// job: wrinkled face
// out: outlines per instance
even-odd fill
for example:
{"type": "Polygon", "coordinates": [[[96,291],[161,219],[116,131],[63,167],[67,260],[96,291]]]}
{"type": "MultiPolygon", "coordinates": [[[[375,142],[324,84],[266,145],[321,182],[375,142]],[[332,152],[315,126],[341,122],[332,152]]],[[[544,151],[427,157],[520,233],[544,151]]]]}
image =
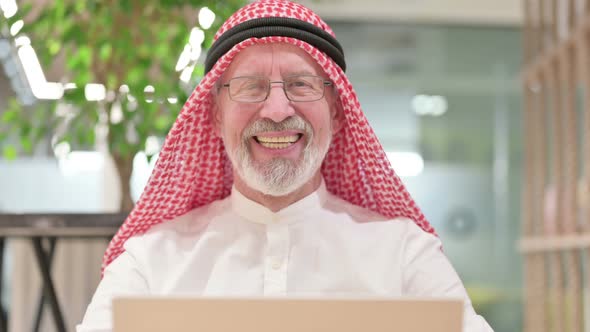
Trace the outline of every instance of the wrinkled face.
{"type": "MultiPolygon", "coordinates": [[[[221,86],[236,77],[253,76],[264,77],[274,81],[282,81],[296,75],[307,75],[320,76],[327,80],[327,76],[319,66],[306,52],[295,46],[287,44],[253,45],[238,54],[220,80],[219,89],[213,114],[214,124],[217,133],[223,140],[234,169],[234,174],[251,188],[268,195],[283,196],[297,190],[317,175],[330,145],[333,133],[340,129],[342,120],[334,88],[329,85],[325,87],[324,97],[314,101],[289,101],[280,83],[271,84],[270,93],[265,101],[253,103],[247,103],[231,100],[229,88],[221,86]]],[[[302,85],[303,82],[296,82],[290,87],[302,85]]]]}

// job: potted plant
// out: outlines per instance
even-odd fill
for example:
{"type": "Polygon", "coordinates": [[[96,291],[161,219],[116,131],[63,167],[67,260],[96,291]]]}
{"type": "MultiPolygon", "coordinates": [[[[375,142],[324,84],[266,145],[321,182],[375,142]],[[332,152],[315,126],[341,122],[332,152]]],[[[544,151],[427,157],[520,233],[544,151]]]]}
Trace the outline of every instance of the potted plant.
{"type": "Polygon", "coordinates": [[[188,1],[128,0],[92,1],[56,0],[22,8],[2,24],[4,31],[11,31],[15,38],[27,36],[46,72],[57,72],[62,89],[55,100],[40,100],[31,106],[24,106],[16,100],[9,101],[8,106],[0,116],[0,139],[4,158],[11,159],[22,153],[31,153],[40,142],[50,141],[51,148],[66,143],[74,149],[96,149],[96,141],[103,141],[118,170],[122,193],[121,212],[129,212],[133,206],[130,191],[130,180],[134,155],[145,149],[149,137],[164,137],[173,123],[182,105],[203,73],[202,52],[210,46],[215,31],[228,16],[244,4],[244,0],[194,0],[188,1]],[[19,137],[18,142],[8,141],[8,137],[19,137]]]}

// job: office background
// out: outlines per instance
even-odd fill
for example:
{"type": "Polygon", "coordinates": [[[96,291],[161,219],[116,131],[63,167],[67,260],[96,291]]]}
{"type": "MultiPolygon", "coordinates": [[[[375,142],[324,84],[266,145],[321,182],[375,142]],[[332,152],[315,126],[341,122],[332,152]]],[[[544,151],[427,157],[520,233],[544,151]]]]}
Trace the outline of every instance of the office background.
{"type": "MultiPolygon", "coordinates": [[[[517,331],[523,329],[523,260],[518,248],[522,212],[523,146],[523,111],[520,73],[523,66],[522,28],[524,20],[522,5],[519,1],[463,1],[459,0],[429,1],[323,1],[302,2],[319,12],[333,28],[345,51],[351,80],[366,114],[393,163],[412,194],[442,238],[446,252],[467,287],[476,307],[496,331],[517,331]]],[[[0,213],[34,212],[47,213],[80,212],[98,213],[118,210],[118,199],[116,173],[113,162],[100,151],[78,151],[71,148],[65,152],[38,148],[32,156],[19,154],[15,160],[0,159],[0,213]]],[[[101,256],[106,244],[104,240],[59,242],[53,268],[58,295],[69,327],[79,321],[97,283],[101,256]]],[[[21,240],[10,240],[4,255],[3,301],[11,319],[11,331],[29,331],[33,324],[30,308],[36,304],[40,290],[40,282],[29,244],[21,240]]],[[[11,63],[5,57],[4,72],[0,71],[0,118],[12,97],[36,101],[30,94],[15,87],[13,71],[20,65],[11,63]]],[[[131,194],[137,198],[153,164],[141,153],[135,158],[131,194]]],[[[54,331],[51,314],[45,313],[42,320],[42,330],[54,331]]],[[[47,79],[60,81],[58,69],[51,68],[47,79]]],[[[2,39],[13,43],[18,36],[5,31],[2,39]]],[[[11,0],[2,0],[5,17],[11,0]]],[[[153,137],[156,148],[163,137],[153,137]]],[[[16,0],[15,6],[20,9],[24,4],[16,0]]],[[[1,145],[16,138],[6,137],[1,145]]],[[[192,27],[186,26],[187,36],[192,27]]],[[[10,61],[21,61],[17,56],[10,61]]],[[[31,40],[34,49],[37,41],[31,40]]]]}

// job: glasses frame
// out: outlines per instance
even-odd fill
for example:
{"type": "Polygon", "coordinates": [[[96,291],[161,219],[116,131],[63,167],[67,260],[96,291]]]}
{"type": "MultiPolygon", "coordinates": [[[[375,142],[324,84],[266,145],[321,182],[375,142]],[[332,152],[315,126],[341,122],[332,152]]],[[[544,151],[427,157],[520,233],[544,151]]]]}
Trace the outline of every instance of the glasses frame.
{"type": "Polygon", "coordinates": [[[286,98],[290,101],[299,103],[304,102],[312,102],[320,100],[325,96],[325,86],[333,86],[332,82],[320,76],[314,75],[292,75],[287,78],[300,77],[309,77],[318,78],[323,80],[322,88],[322,92],[320,96],[315,99],[311,100],[299,100],[290,98],[285,87],[285,80],[271,81],[269,78],[260,76],[242,76],[234,77],[229,80],[225,83],[221,84],[220,88],[228,88],[228,94],[231,100],[240,103],[254,104],[255,103],[261,103],[267,100],[270,94],[271,89],[273,84],[281,84],[284,93],[286,98]],[[267,82],[266,95],[262,100],[248,102],[250,101],[235,100],[232,95],[230,88],[231,82],[236,79],[242,79],[244,78],[249,78],[265,80],[267,82]]]}

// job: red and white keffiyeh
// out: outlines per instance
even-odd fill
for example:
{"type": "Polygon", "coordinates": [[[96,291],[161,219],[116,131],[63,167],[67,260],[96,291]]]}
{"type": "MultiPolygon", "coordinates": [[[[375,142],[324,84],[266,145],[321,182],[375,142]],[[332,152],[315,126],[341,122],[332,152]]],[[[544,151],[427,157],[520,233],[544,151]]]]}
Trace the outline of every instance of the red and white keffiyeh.
{"type": "MultiPolygon", "coordinates": [[[[361,109],[359,102],[351,84],[341,68],[324,53],[304,41],[288,37],[251,38],[238,43],[228,52],[222,56],[205,76],[184,105],[164,144],[153,172],[138,202],[110,243],[103,260],[103,269],[124,251],[123,246],[126,240],[134,235],[144,233],[154,225],[171,220],[196,208],[224,198],[230,194],[232,183],[232,168],[221,139],[215,136],[209,117],[212,103],[211,92],[216,82],[241,50],[255,44],[288,43],[302,48],[321,66],[337,89],[344,114],[345,121],[344,128],[334,135],[332,144],[322,166],[322,174],[329,192],[351,203],[370,209],[390,218],[405,217],[412,219],[426,232],[435,233],[394,171],[384,151],[361,109]]],[[[319,16],[304,6],[285,0],[261,0],[245,6],[231,16],[215,35],[215,41],[227,30],[248,20],[265,17],[283,17],[294,18],[313,24],[334,36],[333,31],[319,16]]]]}

